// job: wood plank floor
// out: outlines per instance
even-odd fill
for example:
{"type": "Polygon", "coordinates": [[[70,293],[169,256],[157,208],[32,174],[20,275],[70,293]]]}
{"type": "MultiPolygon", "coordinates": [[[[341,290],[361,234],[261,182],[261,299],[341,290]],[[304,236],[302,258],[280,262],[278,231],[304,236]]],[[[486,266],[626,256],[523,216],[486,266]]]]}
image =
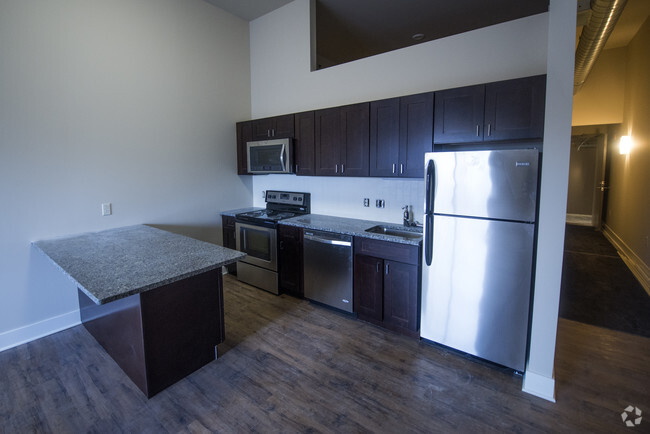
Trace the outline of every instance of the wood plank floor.
{"type": "Polygon", "coordinates": [[[219,358],[149,400],[136,388],[81,325],[0,353],[0,432],[264,432],[389,432],[650,432],[650,339],[565,320],[560,320],[556,369],[557,404],[521,392],[521,377],[418,340],[402,336],[288,296],[274,296],[225,276],[226,341],[219,346],[219,358]],[[642,409],[646,418],[635,429],[626,428],[619,415],[630,403],[642,409]]]}

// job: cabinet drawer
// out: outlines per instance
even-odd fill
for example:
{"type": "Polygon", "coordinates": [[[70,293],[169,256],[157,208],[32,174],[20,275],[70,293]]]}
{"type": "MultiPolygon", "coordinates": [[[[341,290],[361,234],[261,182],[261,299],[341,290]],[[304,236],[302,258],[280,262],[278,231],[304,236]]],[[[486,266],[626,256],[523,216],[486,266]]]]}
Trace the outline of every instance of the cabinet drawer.
{"type": "Polygon", "coordinates": [[[355,254],[367,255],[414,265],[419,265],[420,261],[419,254],[420,250],[419,246],[372,239],[363,237],[355,237],[354,242],[354,250],[355,254]]]}

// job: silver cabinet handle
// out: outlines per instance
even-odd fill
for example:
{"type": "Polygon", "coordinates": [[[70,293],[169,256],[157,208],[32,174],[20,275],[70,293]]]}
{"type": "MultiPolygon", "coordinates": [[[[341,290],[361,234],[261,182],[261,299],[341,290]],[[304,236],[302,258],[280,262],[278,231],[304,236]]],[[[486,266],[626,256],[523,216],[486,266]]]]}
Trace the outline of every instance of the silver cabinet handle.
{"type": "Polygon", "coordinates": [[[389,265],[390,264],[386,263],[385,268],[385,274],[388,275],[389,273],[389,265]]]}
{"type": "Polygon", "coordinates": [[[488,123],[488,130],[487,132],[488,138],[491,134],[491,125],[492,124],[488,123]]]}
{"type": "Polygon", "coordinates": [[[335,173],[338,173],[338,164],[336,164],[335,167],[335,173]]]}
{"type": "Polygon", "coordinates": [[[392,165],[392,173],[395,174],[396,172],[396,165],[394,162],[392,165]]]}
{"type": "Polygon", "coordinates": [[[376,264],[376,272],[379,273],[380,271],[380,264],[378,261],[376,264]]]}
{"type": "Polygon", "coordinates": [[[403,163],[400,163],[400,174],[403,174],[404,173],[403,168],[403,163]]]}
{"type": "Polygon", "coordinates": [[[476,128],[476,136],[478,137],[480,135],[480,131],[479,130],[480,127],[477,123],[476,128]]]}
{"type": "Polygon", "coordinates": [[[345,167],[343,163],[341,165],[341,173],[344,173],[345,167]]]}

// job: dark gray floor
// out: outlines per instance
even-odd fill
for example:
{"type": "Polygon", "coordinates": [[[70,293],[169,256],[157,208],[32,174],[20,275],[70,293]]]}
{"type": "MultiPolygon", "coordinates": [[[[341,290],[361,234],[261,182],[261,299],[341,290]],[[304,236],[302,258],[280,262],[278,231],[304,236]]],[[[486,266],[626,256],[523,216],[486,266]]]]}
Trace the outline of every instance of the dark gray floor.
{"type": "Polygon", "coordinates": [[[522,392],[522,378],[421,341],[408,338],[288,296],[276,296],[224,276],[226,341],[219,345],[219,358],[148,400],[81,325],[8,350],[0,352],[0,433],[295,433],[608,433],[649,432],[645,416],[642,425],[627,429],[619,414],[631,403],[646,412],[650,405],[650,393],[646,383],[650,375],[650,339],[561,319],[559,323],[555,370],[556,404],[522,392]]]}
{"type": "Polygon", "coordinates": [[[650,338],[650,297],[602,233],[591,227],[567,225],[566,232],[560,310],[560,317],[593,325],[643,336],[650,338]]]}

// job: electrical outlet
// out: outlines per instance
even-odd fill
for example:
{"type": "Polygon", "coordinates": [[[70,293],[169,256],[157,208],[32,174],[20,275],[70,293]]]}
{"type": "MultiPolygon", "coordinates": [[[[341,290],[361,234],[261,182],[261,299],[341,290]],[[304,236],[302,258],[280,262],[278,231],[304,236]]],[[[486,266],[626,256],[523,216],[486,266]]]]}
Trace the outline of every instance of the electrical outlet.
{"type": "Polygon", "coordinates": [[[369,207],[370,205],[370,199],[368,198],[364,198],[364,207],[369,207]]]}
{"type": "Polygon", "coordinates": [[[377,199],[376,202],[376,208],[384,208],[385,206],[385,201],[382,199],[377,199]]]}
{"type": "Polygon", "coordinates": [[[103,203],[101,204],[102,216],[107,216],[112,214],[112,207],[111,203],[103,203]]]}

